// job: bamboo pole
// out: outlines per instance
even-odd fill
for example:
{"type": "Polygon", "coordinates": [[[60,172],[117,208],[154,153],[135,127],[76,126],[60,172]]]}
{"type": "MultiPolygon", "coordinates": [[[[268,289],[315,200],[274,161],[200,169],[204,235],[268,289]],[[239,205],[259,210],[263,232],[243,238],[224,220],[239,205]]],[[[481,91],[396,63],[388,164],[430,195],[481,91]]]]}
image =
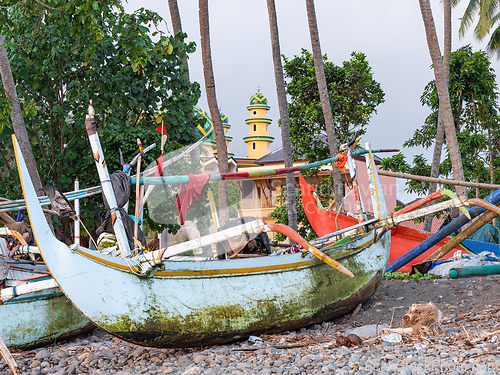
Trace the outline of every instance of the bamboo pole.
{"type": "Polygon", "coordinates": [[[1,304],[18,296],[52,288],[58,287],[58,285],[54,279],[51,279],[28,283],[21,285],[10,287],[5,288],[1,290],[0,295],[0,304],[1,304]]]}
{"type": "Polygon", "coordinates": [[[463,181],[452,180],[448,180],[423,176],[419,176],[410,174],[393,172],[391,171],[380,170],[377,172],[381,175],[400,178],[407,179],[430,182],[435,182],[441,184],[455,185],[459,186],[474,187],[489,189],[499,189],[500,185],[495,184],[475,183],[463,181]]]}
{"type": "MultiPolygon", "coordinates": [[[[281,168],[258,171],[243,172],[216,174],[211,174],[211,181],[232,180],[239,180],[278,175],[300,171],[318,167],[328,164],[330,164],[339,159],[338,156],[324,160],[287,168],[281,168]]],[[[186,175],[181,176],[155,177],[146,177],[142,176],[140,179],[140,183],[154,185],[174,183],[185,183],[189,181],[189,177],[186,175]]],[[[352,156],[362,155],[367,153],[396,152],[400,150],[394,149],[378,149],[369,151],[364,149],[352,152],[352,156]]],[[[131,182],[136,184],[136,178],[132,176],[131,182]]]]}
{"type": "Polygon", "coordinates": [[[14,375],[17,375],[17,364],[12,356],[2,338],[0,336],[0,352],[4,358],[10,369],[14,375]]]}
{"type": "MultiPolygon", "coordinates": [[[[471,223],[472,224],[462,231],[439,249],[424,260],[423,262],[431,261],[435,261],[446,255],[450,251],[461,243],[475,232],[480,228],[495,218],[500,212],[491,210],[478,217],[478,219],[471,223]]],[[[477,199],[472,199],[468,201],[474,201],[477,199]]],[[[498,209],[496,206],[492,206],[498,209]]]]}
{"type": "MultiPolygon", "coordinates": [[[[77,217],[77,218],[74,223],[74,241],[75,245],[80,245],[80,204],[79,199],[75,199],[74,203],[74,207],[77,217]]],[[[75,178],[74,185],[74,190],[77,191],[79,190],[79,180],[75,178]]]]}

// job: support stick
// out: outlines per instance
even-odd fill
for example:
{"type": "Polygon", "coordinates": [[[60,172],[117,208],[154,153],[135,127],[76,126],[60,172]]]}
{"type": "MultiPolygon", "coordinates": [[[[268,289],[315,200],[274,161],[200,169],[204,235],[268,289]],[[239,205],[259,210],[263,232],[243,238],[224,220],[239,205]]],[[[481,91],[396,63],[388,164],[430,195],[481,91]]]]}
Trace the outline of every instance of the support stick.
{"type": "MultiPolygon", "coordinates": [[[[75,199],[74,206],[75,211],[77,216],[77,218],[74,223],[74,241],[75,245],[80,245],[80,208],[79,199],[75,199]]],[[[74,186],[74,190],[77,191],[79,190],[79,180],[75,178],[74,186]]]]}
{"type": "MultiPolygon", "coordinates": [[[[137,164],[136,187],[136,191],[135,214],[134,233],[134,237],[138,242],[138,231],[139,217],[141,209],[141,198],[140,177],[141,163],[143,151],[142,147],[142,143],[138,137],[137,139],[137,143],[140,150],[140,155],[139,153],[137,164]]],[[[135,249],[133,253],[135,255],[139,252],[135,249]]]]}
{"type": "Polygon", "coordinates": [[[4,358],[10,369],[14,375],[17,375],[17,364],[12,356],[2,338],[0,336],[0,352],[4,358]]]}

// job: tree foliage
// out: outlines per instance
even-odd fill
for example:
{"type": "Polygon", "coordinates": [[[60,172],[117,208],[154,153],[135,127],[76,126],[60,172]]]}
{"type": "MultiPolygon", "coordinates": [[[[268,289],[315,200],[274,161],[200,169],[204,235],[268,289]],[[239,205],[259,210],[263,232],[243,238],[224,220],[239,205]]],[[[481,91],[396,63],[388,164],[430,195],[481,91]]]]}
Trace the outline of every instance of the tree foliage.
{"type": "MultiPolygon", "coordinates": [[[[497,144],[500,139],[498,128],[499,119],[498,114],[498,94],[495,74],[487,55],[484,51],[473,52],[470,44],[455,51],[451,54],[449,89],[452,110],[466,180],[491,183],[500,179],[500,175],[496,175],[498,154],[497,144]]],[[[427,84],[421,97],[422,104],[430,108],[431,112],[427,117],[423,126],[415,131],[413,137],[404,143],[405,148],[422,145],[427,148],[433,144],[436,134],[439,105],[435,82],[431,81],[427,84]]],[[[383,160],[383,168],[420,175],[429,176],[430,168],[422,155],[417,155],[413,161],[413,165],[408,164],[403,155],[399,154],[383,160]]],[[[413,181],[407,181],[407,191],[422,194],[427,194],[428,183],[413,181]]],[[[451,178],[451,164],[449,150],[440,165],[440,175],[446,178],[451,178]]],[[[480,196],[488,195],[489,190],[482,190],[480,196]]]]}
{"type": "MultiPolygon", "coordinates": [[[[48,0],[43,3],[27,1],[2,1],[0,32],[5,36],[5,45],[10,57],[11,68],[16,81],[19,99],[24,110],[24,115],[43,184],[53,181],[64,190],[71,190],[74,178],[79,178],[81,187],[90,187],[99,183],[86,133],[84,122],[88,104],[92,103],[97,112],[96,117],[100,124],[99,133],[110,171],[120,169],[118,149],[122,149],[126,162],[138,152],[135,139],[139,137],[146,146],[156,141],[158,146],[145,157],[144,165],[154,160],[159,151],[159,134],[154,130],[162,119],[165,123],[169,140],[166,151],[194,141],[196,118],[190,119],[188,114],[200,96],[199,84],[186,81],[181,59],[195,50],[195,44],[185,42],[186,34],[168,37],[157,31],[153,32],[156,42],[151,39],[148,31],[163,20],[158,14],[142,8],[131,14],[126,14],[118,0],[101,1],[48,0]]],[[[0,87],[0,123],[3,127],[0,136],[0,149],[5,156],[0,162],[5,172],[11,167],[13,158],[10,136],[12,132],[9,118],[9,103],[0,87]]],[[[18,199],[21,194],[18,182],[13,178],[0,187],[0,195],[18,199]]],[[[94,213],[99,202],[90,199],[84,206],[89,214],[94,213]]]]}
{"type": "MultiPolygon", "coordinates": [[[[352,52],[350,61],[345,61],[342,66],[338,66],[324,57],[324,68],[332,110],[335,122],[335,131],[340,144],[352,137],[352,127],[361,126],[360,134],[364,132],[364,128],[368,125],[370,117],[375,113],[378,105],[384,102],[384,94],[379,83],[374,80],[370,65],[363,53],[356,53],[352,52]]],[[[312,54],[303,48],[301,55],[290,59],[284,58],[285,75],[288,80],[287,85],[287,93],[291,99],[289,105],[291,136],[294,147],[294,159],[304,156],[310,161],[320,160],[328,157],[328,148],[324,140],[325,126],[316,79],[312,54]]]]}

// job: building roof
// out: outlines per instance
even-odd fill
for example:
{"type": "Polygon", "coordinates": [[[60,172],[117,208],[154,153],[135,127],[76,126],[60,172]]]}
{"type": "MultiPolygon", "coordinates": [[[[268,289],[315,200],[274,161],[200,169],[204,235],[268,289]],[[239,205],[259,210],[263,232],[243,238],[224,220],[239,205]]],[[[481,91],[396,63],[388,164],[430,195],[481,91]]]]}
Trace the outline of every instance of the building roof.
{"type": "Polygon", "coordinates": [[[268,103],[267,99],[262,93],[258,92],[259,93],[255,93],[250,99],[250,105],[252,106],[257,105],[262,106],[266,106],[267,108],[268,103]]]}

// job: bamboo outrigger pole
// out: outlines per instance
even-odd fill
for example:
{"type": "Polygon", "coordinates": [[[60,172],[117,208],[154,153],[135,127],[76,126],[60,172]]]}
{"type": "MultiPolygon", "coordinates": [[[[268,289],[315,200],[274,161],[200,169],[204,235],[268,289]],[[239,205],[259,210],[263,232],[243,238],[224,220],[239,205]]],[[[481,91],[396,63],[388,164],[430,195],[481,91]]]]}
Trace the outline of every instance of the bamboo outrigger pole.
{"type": "Polygon", "coordinates": [[[103,193],[110,207],[112,222],[118,245],[122,257],[127,257],[131,254],[124,226],[110,179],[103,152],[97,132],[97,124],[93,117],[95,113],[93,107],[89,104],[89,115],[87,115],[85,122],[87,132],[92,149],[102,188],[103,193]]]}
{"type": "MultiPolygon", "coordinates": [[[[253,178],[277,175],[283,175],[283,174],[296,172],[329,164],[340,159],[337,157],[331,158],[316,162],[288,168],[279,168],[260,171],[238,172],[234,173],[212,174],[211,177],[211,181],[232,180],[239,180],[249,178],[253,178]]],[[[167,183],[185,183],[189,181],[189,177],[186,175],[181,176],[155,177],[140,177],[140,183],[143,184],[157,185],[167,183]]],[[[389,152],[397,152],[400,150],[394,149],[377,149],[371,151],[372,153],[389,152]]],[[[352,156],[367,154],[369,151],[364,149],[352,152],[352,156]]],[[[132,184],[136,183],[136,178],[132,176],[132,184]]]]}
{"type": "Polygon", "coordinates": [[[378,170],[379,175],[383,175],[393,177],[416,180],[420,181],[433,182],[441,184],[455,185],[459,186],[474,187],[490,189],[499,189],[500,185],[495,184],[477,183],[470,182],[464,181],[450,180],[421,176],[403,173],[393,172],[392,171],[378,170]]]}

